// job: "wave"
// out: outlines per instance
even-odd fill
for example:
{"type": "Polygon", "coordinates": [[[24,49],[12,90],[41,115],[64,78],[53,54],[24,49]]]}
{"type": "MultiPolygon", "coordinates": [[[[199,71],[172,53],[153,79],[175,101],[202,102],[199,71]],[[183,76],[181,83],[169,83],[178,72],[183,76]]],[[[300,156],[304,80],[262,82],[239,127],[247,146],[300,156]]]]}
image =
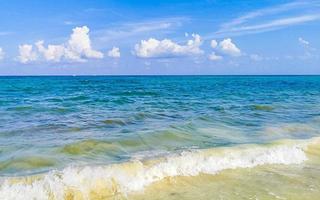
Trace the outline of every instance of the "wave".
{"type": "Polygon", "coordinates": [[[55,160],[50,158],[44,158],[37,156],[25,156],[23,157],[19,157],[4,161],[0,161],[0,170],[4,172],[10,171],[21,170],[26,170],[24,171],[31,170],[36,168],[45,167],[53,167],[55,164],[55,160]]]}
{"type": "Polygon", "coordinates": [[[268,165],[279,164],[283,165],[300,164],[308,159],[308,152],[315,153],[315,151],[309,149],[319,145],[320,137],[308,140],[301,140],[297,141],[293,140],[279,141],[269,144],[253,145],[244,145],[233,147],[216,148],[210,149],[184,151],[176,154],[167,155],[159,158],[134,160],[126,163],[101,166],[87,166],[83,167],[71,166],[59,171],[51,171],[45,174],[25,177],[10,177],[2,178],[0,190],[0,199],[94,199],[92,195],[102,195],[105,197],[110,197],[121,194],[125,196],[133,192],[141,191],[146,187],[156,182],[167,178],[181,176],[196,176],[200,174],[216,174],[224,170],[230,170],[240,168],[251,168],[263,165],[268,165]]]}

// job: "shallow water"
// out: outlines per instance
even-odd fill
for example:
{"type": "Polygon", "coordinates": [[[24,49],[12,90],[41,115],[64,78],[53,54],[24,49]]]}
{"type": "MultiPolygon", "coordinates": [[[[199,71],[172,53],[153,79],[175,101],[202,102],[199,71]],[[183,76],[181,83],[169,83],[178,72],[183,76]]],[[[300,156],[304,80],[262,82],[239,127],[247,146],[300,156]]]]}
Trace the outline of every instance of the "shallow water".
{"type": "Polygon", "coordinates": [[[119,198],[142,199],[220,199],[315,199],[319,194],[319,152],[309,139],[320,137],[320,76],[190,76],[150,77],[0,77],[0,170],[1,180],[0,195],[1,199],[18,199],[19,194],[29,193],[31,197],[42,199],[100,199],[119,198]],[[128,182],[124,177],[133,177],[130,186],[123,186],[121,181],[128,182]],[[156,166],[152,175],[145,177],[145,170],[156,166]],[[88,177],[102,177],[86,185],[88,177]],[[127,174],[122,177],[114,176],[117,170],[127,174]],[[285,155],[297,156],[297,160],[292,159],[286,160],[285,155]],[[222,160],[227,160],[232,166],[224,165],[222,160]],[[231,152],[232,156],[226,153],[221,156],[221,151],[231,152]],[[307,142],[309,148],[299,147],[307,142]],[[292,147],[292,143],[299,143],[298,147],[292,147]],[[278,144],[284,149],[274,149],[278,144]],[[260,154],[253,155],[259,149],[260,154]],[[178,166],[174,158],[179,160],[178,166]]]}

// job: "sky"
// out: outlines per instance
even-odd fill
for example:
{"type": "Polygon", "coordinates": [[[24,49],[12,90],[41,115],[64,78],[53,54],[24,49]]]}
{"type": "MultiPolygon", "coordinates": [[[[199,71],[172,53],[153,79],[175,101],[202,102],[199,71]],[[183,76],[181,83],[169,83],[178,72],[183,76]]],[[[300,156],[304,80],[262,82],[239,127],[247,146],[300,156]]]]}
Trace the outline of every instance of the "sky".
{"type": "Polygon", "coordinates": [[[236,75],[245,74],[249,75],[302,74],[320,74],[320,0],[297,1],[279,0],[169,0],[150,1],[146,0],[45,0],[2,0],[0,4],[0,75],[199,75],[236,75]]]}

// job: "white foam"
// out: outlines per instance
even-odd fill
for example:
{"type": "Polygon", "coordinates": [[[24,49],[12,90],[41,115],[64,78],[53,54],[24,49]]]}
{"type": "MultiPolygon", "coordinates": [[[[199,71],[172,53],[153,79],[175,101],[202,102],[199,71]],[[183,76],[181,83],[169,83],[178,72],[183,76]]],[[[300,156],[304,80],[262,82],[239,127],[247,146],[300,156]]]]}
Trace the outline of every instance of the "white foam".
{"type": "Polygon", "coordinates": [[[103,166],[89,166],[80,168],[76,167],[69,167],[61,171],[52,171],[44,175],[38,179],[34,179],[31,183],[24,181],[12,182],[12,178],[8,178],[4,179],[0,187],[0,199],[6,200],[31,199],[37,200],[52,199],[64,199],[65,193],[68,189],[76,190],[82,194],[85,199],[89,199],[90,191],[97,187],[98,184],[115,191],[123,194],[127,194],[131,192],[143,190],[147,186],[168,177],[183,176],[195,176],[201,173],[214,174],[226,169],[245,168],[250,168],[267,164],[282,164],[286,165],[293,164],[299,164],[308,159],[304,151],[306,146],[303,142],[286,144],[255,146],[247,146],[216,149],[201,150],[185,152],[175,155],[171,155],[160,159],[148,161],[136,161],[122,164],[103,166]]]}

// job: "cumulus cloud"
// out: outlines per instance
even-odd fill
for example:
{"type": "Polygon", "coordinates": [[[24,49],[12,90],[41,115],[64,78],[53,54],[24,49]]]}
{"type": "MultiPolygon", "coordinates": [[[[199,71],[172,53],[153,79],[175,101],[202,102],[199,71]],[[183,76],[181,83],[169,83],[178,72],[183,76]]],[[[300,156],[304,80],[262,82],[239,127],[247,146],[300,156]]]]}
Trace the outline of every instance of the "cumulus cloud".
{"type": "Polygon", "coordinates": [[[5,54],[4,50],[0,47],[0,60],[2,60],[4,58],[5,54]]]}
{"type": "Polygon", "coordinates": [[[37,41],[35,45],[37,48],[39,53],[43,56],[45,60],[50,61],[58,62],[61,61],[61,60],[65,54],[66,49],[65,48],[63,45],[49,45],[46,47],[44,47],[44,41],[37,41]]]}
{"type": "Polygon", "coordinates": [[[118,47],[114,47],[109,51],[108,51],[107,55],[110,57],[116,58],[120,58],[121,54],[120,53],[120,49],[118,47]]]}
{"type": "Polygon", "coordinates": [[[103,54],[100,52],[92,49],[91,42],[89,35],[89,29],[86,25],[82,27],[77,27],[73,29],[73,33],[71,35],[66,48],[66,57],[70,59],[78,60],[82,58],[82,57],[89,58],[103,58],[103,54]]]}
{"type": "Polygon", "coordinates": [[[217,53],[213,52],[209,55],[208,59],[209,57],[209,60],[216,61],[221,60],[224,58],[221,56],[215,54],[217,53]]]}
{"type": "Polygon", "coordinates": [[[211,40],[211,41],[210,45],[212,49],[216,49],[208,56],[208,59],[213,61],[222,60],[223,58],[223,56],[221,55],[217,55],[216,51],[217,52],[221,54],[236,57],[242,55],[241,50],[234,44],[230,38],[227,38],[219,42],[215,40],[211,40]]]}
{"type": "Polygon", "coordinates": [[[33,50],[33,46],[32,45],[24,44],[25,45],[20,45],[19,48],[19,53],[18,60],[22,63],[28,63],[36,60],[38,56],[37,57],[37,53],[33,50]]]}
{"type": "Polygon", "coordinates": [[[162,58],[169,57],[186,56],[203,54],[203,51],[199,48],[202,44],[202,42],[201,37],[197,34],[192,34],[193,39],[188,40],[187,44],[185,45],[181,45],[176,43],[169,39],[159,40],[152,38],[148,40],[143,40],[138,44],[135,45],[135,55],[142,58],[162,58]]]}
{"type": "Polygon", "coordinates": [[[210,44],[210,45],[212,48],[216,48],[218,44],[218,43],[216,40],[212,40],[210,44]]]}
{"type": "Polygon", "coordinates": [[[241,54],[241,50],[232,42],[231,38],[226,38],[228,39],[225,39],[219,43],[219,47],[220,51],[228,55],[233,56],[240,56],[241,54]]]}
{"type": "Polygon", "coordinates": [[[92,48],[91,41],[89,35],[89,29],[86,25],[82,27],[77,27],[73,29],[73,33],[71,34],[69,39],[66,43],[57,45],[52,45],[50,44],[46,46],[44,45],[44,41],[39,41],[35,43],[36,50],[33,50],[33,45],[25,45],[19,46],[19,50],[20,54],[18,58],[19,58],[20,62],[25,63],[29,62],[34,61],[39,58],[41,58],[47,61],[59,62],[63,60],[65,61],[78,62],[82,62],[88,59],[92,58],[99,59],[103,58],[103,54],[101,52],[97,51],[92,48]]]}

